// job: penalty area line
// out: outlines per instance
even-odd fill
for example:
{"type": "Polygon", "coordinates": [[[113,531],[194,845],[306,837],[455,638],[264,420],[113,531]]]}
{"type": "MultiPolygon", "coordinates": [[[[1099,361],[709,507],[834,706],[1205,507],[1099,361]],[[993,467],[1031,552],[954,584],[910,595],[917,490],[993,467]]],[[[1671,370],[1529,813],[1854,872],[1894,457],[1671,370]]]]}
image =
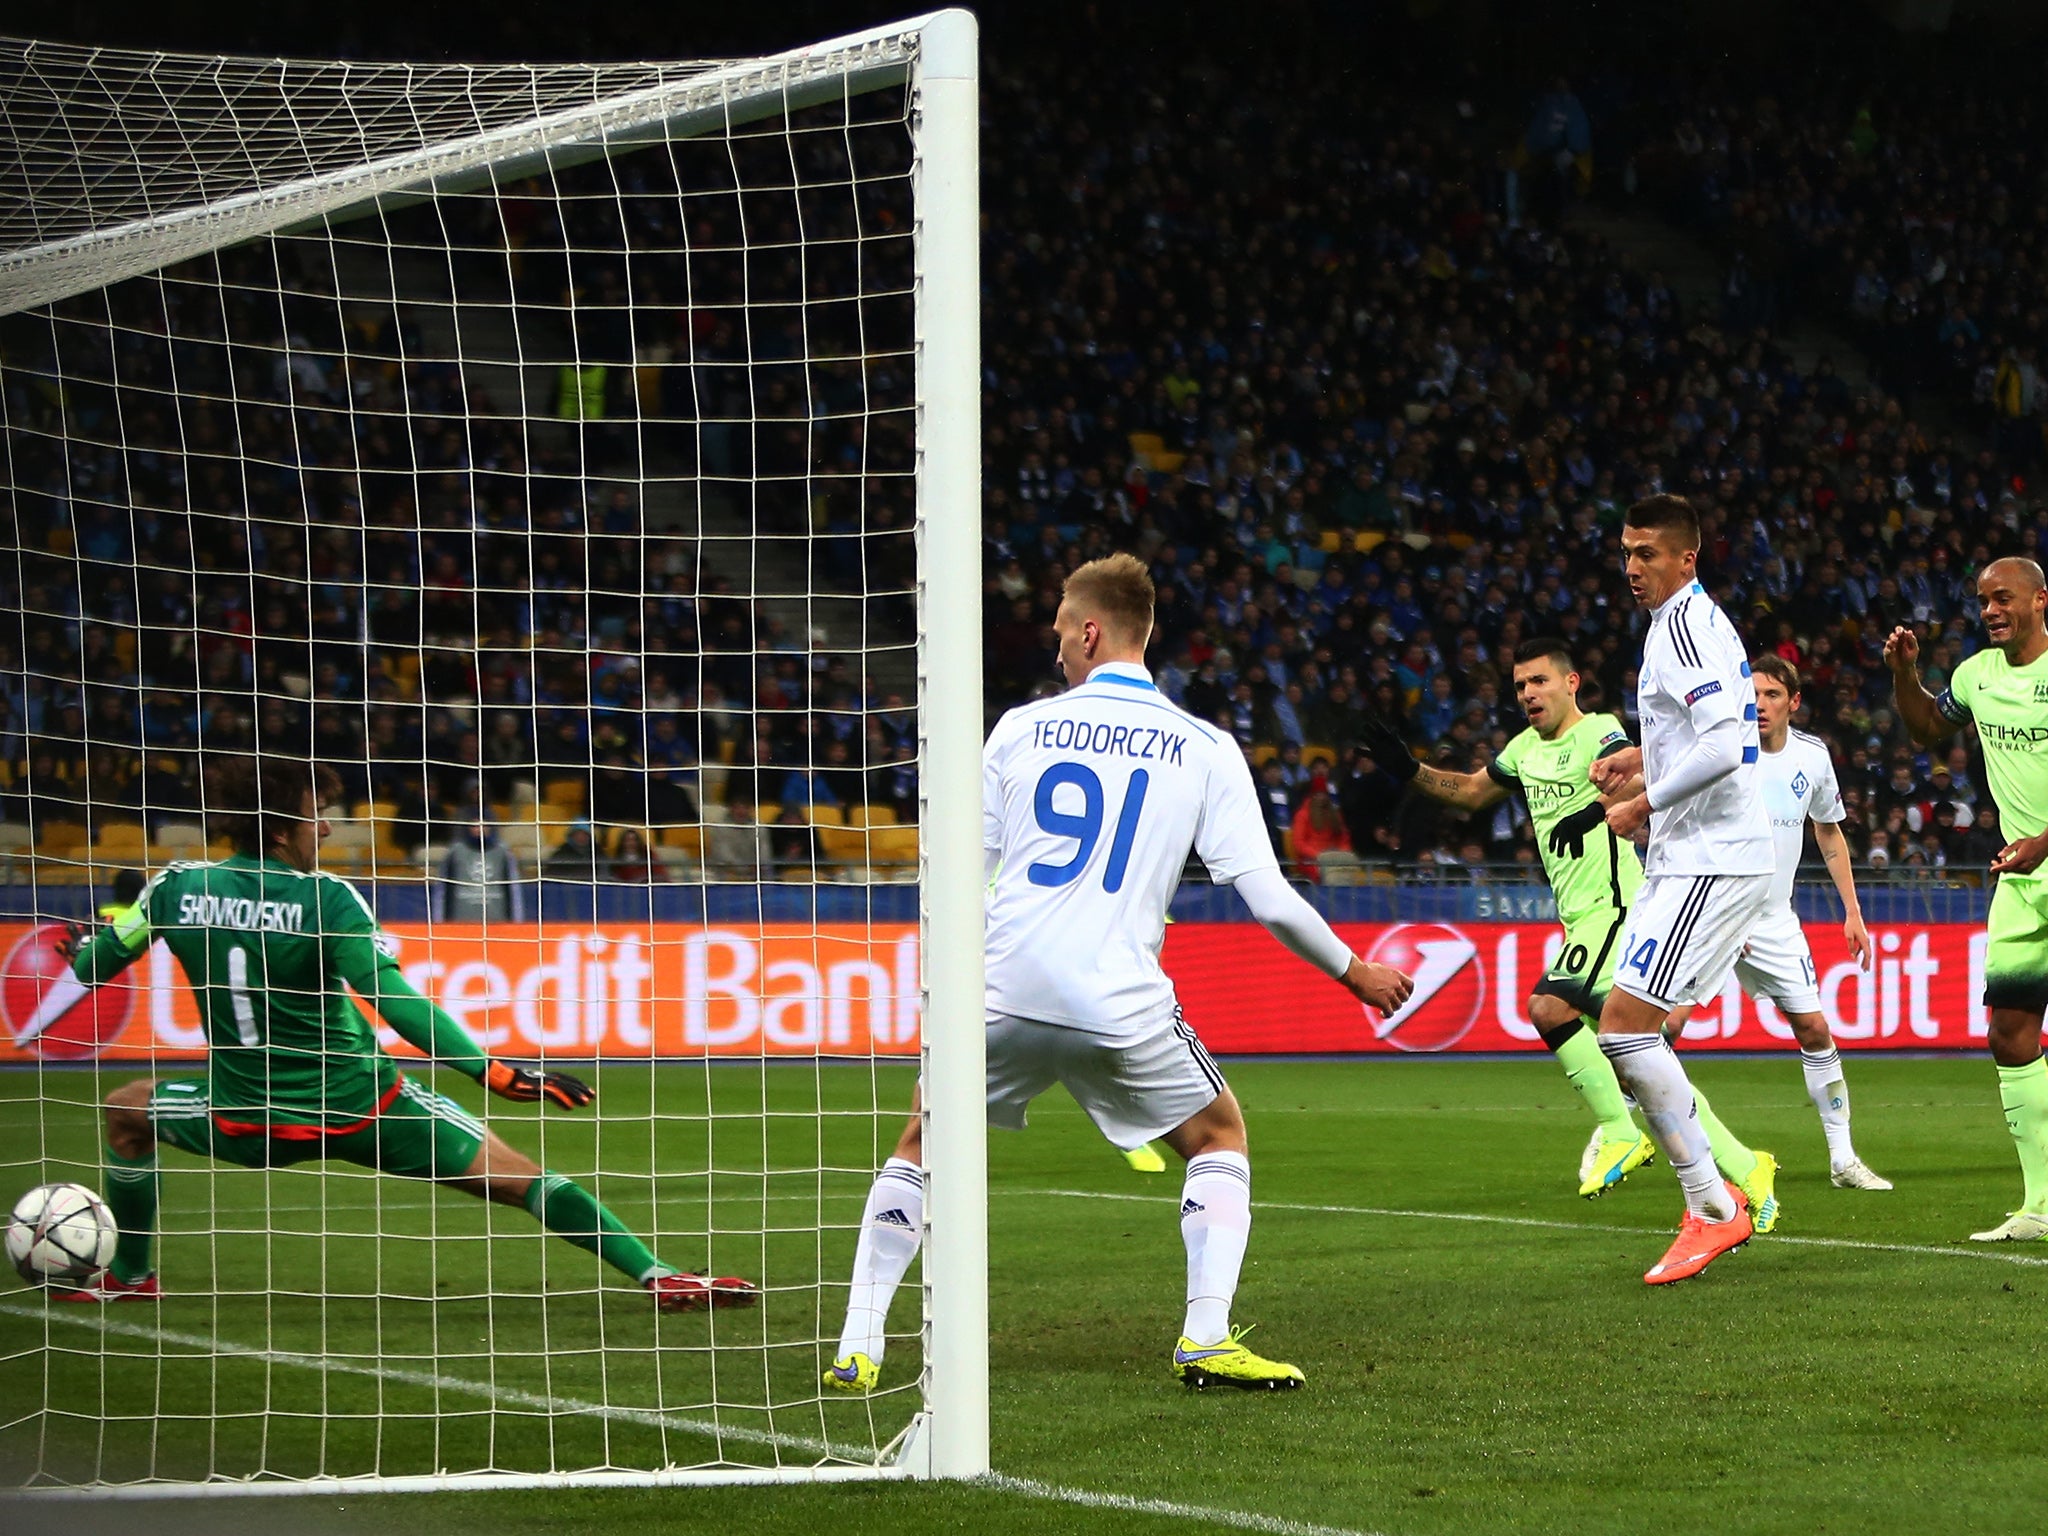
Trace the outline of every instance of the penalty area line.
{"type": "MultiPolygon", "coordinates": [[[[362,1377],[478,1398],[517,1409],[560,1415],[590,1417],[826,1455],[835,1453],[828,1443],[811,1437],[720,1424],[710,1420],[530,1391],[417,1368],[390,1366],[320,1354],[259,1348],[206,1335],[129,1322],[95,1313],[68,1314],[50,1308],[0,1302],[0,1314],[194,1351],[193,1359],[225,1358],[298,1368],[322,1374],[362,1377]]],[[[1206,1507],[1070,1487],[992,1472],[971,1481],[971,1485],[1036,1500],[1211,1524],[1273,1536],[1372,1536],[1376,1533],[1239,1510],[1206,1507]]],[[[250,1494],[331,1496],[383,1490],[357,1479],[324,1477],[300,1481],[231,1482],[15,1491],[17,1496],[139,1499],[250,1494]]],[[[631,1476],[558,1477],[515,1474],[385,1479],[390,1490],[465,1491],[570,1485],[598,1487],[631,1480],[631,1476]]],[[[769,1481],[774,1469],[712,1469],[705,1482],[769,1481]]],[[[877,1470],[845,1465],[806,1469],[822,1482],[877,1470]]],[[[664,1473],[660,1481],[687,1487],[686,1479],[664,1473]]]]}
{"type": "MultiPolygon", "coordinates": [[[[1260,1200],[1257,1208],[1266,1210],[1424,1220],[1534,1228],[1567,1232],[1669,1237],[1671,1229],[1582,1222],[1477,1213],[1260,1200]]],[[[1774,1233],[1755,1240],[1762,1244],[1882,1252],[1951,1259],[2000,1262],[2027,1267],[2048,1267],[2048,1254],[2025,1254],[1990,1245],[1980,1248],[1944,1247],[1774,1233]]],[[[1168,1203],[1165,1196],[1065,1189],[1025,1189],[1012,1192],[1028,1197],[1062,1198],[1160,1204],[1168,1203]]]]}

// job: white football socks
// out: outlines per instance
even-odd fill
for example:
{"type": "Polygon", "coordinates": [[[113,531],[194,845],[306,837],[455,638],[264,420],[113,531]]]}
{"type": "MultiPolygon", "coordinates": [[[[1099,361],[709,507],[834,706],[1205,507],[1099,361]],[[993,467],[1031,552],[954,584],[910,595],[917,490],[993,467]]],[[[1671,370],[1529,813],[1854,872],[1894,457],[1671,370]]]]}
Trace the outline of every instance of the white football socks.
{"type": "Polygon", "coordinates": [[[1839,1051],[1831,1043],[1824,1051],[1815,1052],[1801,1051],[1801,1061],[1806,1088],[1820,1118],[1828,1149],[1831,1169],[1840,1169],[1857,1160],[1851,1139],[1849,1098],[1839,1051]]]}
{"type": "Polygon", "coordinates": [[[1181,1226],[1187,1253],[1187,1304],[1182,1335],[1197,1344],[1217,1344],[1228,1339],[1230,1310],[1247,1246],[1251,1222],[1249,1164],[1245,1154],[1225,1151],[1200,1154],[1188,1162],[1183,1191],[1181,1226]]]}
{"type": "Polygon", "coordinates": [[[1690,1213],[1710,1221],[1730,1220],[1737,1212],[1714,1162],[1708,1139],[1699,1125],[1693,1091],[1681,1064],[1660,1033],[1644,1034],[1601,1034],[1599,1044],[1614,1066],[1618,1079],[1642,1109],[1650,1136],[1678,1177],[1690,1213]]]}
{"type": "Polygon", "coordinates": [[[923,1172],[918,1164],[892,1156],[879,1172],[871,1188],[856,1249],[845,1323],[837,1350],[840,1358],[859,1352],[880,1363],[886,1344],[886,1319],[894,1295],[920,1245],[924,1196],[923,1172]]]}

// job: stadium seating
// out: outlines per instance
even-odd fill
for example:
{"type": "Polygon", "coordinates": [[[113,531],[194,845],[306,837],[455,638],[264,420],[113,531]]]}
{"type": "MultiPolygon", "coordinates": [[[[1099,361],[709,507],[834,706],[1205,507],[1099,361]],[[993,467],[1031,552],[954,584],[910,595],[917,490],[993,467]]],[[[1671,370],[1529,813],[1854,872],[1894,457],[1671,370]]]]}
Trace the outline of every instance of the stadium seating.
{"type": "MultiPolygon", "coordinates": [[[[1523,820],[1453,816],[1352,764],[1360,698],[1372,699],[1431,761],[1476,770],[1519,728],[1507,658],[1516,639],[1565,631],[1604,707],[1627,713],[1634,628],[1614,576],[1613,526],[1623,505],[1651,485],[1685,489],[1709,509],[1702,577],[1759,646],[1786,646],[1814,676],[1802,722],[1835,748],[1858,856],[1931,877],[1965,857],[1967,829],[1931,830],[1932,803],[1981,795],[1979,759],[1941,791],[1890,715],[1877,637],[1900,618],[1957,637],[1952,663],[1978,642],[1964,578],[1982,553],[2048,546],[2048,510],[2036,485],[2043,388],[2015,420],[1977,399],[2035,338],[2015,319],[1995,347],[1990,333],[2032,271],[2014,263],[1955,293],[1976,336],[1964,367],[1939,352],[1950,306],[1898,304],[1915,266],[1980,267],[1996,137],[1943,117],[1958,82],[1940,79],[1892,125],[1899,156],[1845,160],[1831,93],[1758,114],[1739,95],[1660,102],[1662,139],[1710,112],[1790,170],[1768,185],[1716,142],[1673,176],[1686,198],[1724,189],[1690,224],[1732,253],[1736,206],[1812,243],[1811,297],[1869,341],[1886,389],[1939,390],[1991,439],[1930,437],[1884,389],[1859,396],[1776,348],[1759,313],[1685,313],[1650,274],[1595,235],[1512,217],[1488,147],[1380,104],[1363,109],[1326,79],[1177,81],[1181,109],[1164,122],[1087,66],[1050,92],[995,72],[986,86],[990,118],[1017,125],[984,145],[990,249],[1040,250],[1048,225],[1156,230],[1158,251],[1120,277],[1109,308],[1078,292],[1071,260],[992,263],[982,351],[991,386],[983,509],[991,593],[984,639],[990,715],[1053,686],[1043,643],[1064,570],[1117,547],[1146,558],[1164,595],[1150,661],[1167,694],[1245,743],[1260,768],[1293,739],[1336,791],[1367,878],[1480,849],[1500,861],[1532,849],[1523,820]],[[1239,239],[1278,217],[1209,127],[1246,110],[1296,147],[1283,240],[1239,239]],[[1147,148],[1107,156],[1054,205],[1039,197],[1032,149],[1085,109],[1101,142],[1147,148]],[[1795,191],[1839,175],[1855,220],[1820,229],[1795,191]],[[1925,160],[1958,168],[1923,199],[1901,198],[1896,179],[1925,160]],[[1902,753],[1924,799],[1879,794],[1902,753]]],[[[329,867],[415,879],[425,867],[398,845],[435,839],[482,798],[522,867],[535,869],[576,820],[687,814],[603,795],[596,647],[567,602],[544,641],[518,523],[487,507],[424,506],[418,526],[289,527],[295,487],[257,463],[241,478],[251,514],[278,542],[259,573],[227,574],[182,512],[137,503],[161,530],[151,550],[233,634],[253,633],[252,589],[307,624],[315,565],[341,572],[342,630],[367,633],[363,591],[452,555],[476,590],[475,696],[423,665],[418,648],[372,640],[346,687],[297,665],[263,682],[243,649],[179,707],[257,692],[298,732],[326,705],[358,830],[337,831],[329,867]],[[509,716],[524,746],[477,769],[455,765],[458,714],[485,740],[509,716]],[[480,550],[493,538],[522,548],[500,569],[480,550]]],[[[0,813],[32,828],[37,873],[208,852],[198,829],[117,830],[137,803],[80,803],[81,746],[141,759],[139,719],[123,720],[121,745],[66,739],[65,689],[140,701],[131,677],[177,612],[101,613],[85,590],[23,620],[29,650],[68,661],[10,672],[28,720],[0,768],[0,813]],[[83,661],[77,618],[113,639],[83,661]]],[[[782,817],[778,771],[756,765],[754,735],[692,694],[707,656],[691,597],[637,659],[645,676],[670,644],[700,814],[711,819],[732,781],[758,798],[786,867],[897,873],[915,862],[915,829],[895,825],[915,789],[867,778],[867,802],[782,817]]],[[[357,441],[345,412],[294,412],[288,388],[251,378],[247,412],[298,434],[306,459],[412,474],[411,449],[357,441]]],[[[768,711],[775,763],[818,762],[853,696],[829,698],[821,659],[801,698],[768,711]]],[[[580,504],[528,508],[637,581],[655,543],[634,507],[615,527],[580,504]]],[[[16,482],[123,479],[119,455],[80,440],[71,466],[40,435],[15,433],[16,482]]],[[[151,822],[202,803],[192,734],[136,773],[151,822]]],[[[780,645],[768,605],[725,595],[757,660],[721,682],[728,700],[774,685],[780,645]]],[[[460,418],[475,463],[526,451],[513,418],[460,418]]],[[[624,451],[595,437],[577,483],[641,484],[624,451]]],[[[57,518],[24,541],[80,570],[79,540],[57,518]]],[[[701,823],[656,828],[657,848],[701,859],[701,823]]],[[[617,733],[636,776],[662,771],[630,729],[617,733]]],[[[851,445],[830,422],[815,432],[822,466],[851,445]]],[[[858,742],[854,769],[877,776],[897,761],[858,742]]],[[[160,319],[126,332],[168,360],[160,319]]],[[[618,709],[643,710],[638,678],[617,684],[618,709]]],[[[21,576],[8,571],[0,599],[23,611],[21,576]]],[[[405,405],[431,431],[437,408],[405,405]]],[[[18,880],[20,843],[0,845],[18,880]]]]}

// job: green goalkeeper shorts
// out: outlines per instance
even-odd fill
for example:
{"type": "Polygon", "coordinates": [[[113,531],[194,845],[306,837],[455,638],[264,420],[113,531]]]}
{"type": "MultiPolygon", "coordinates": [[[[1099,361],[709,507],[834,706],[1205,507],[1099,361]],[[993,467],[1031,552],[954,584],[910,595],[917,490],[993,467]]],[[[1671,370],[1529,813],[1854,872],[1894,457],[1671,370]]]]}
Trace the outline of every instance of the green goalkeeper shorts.
{"type": "MultiPolygon", "coordinates": [[[[148,1112],[158,1139],[187,1152],[251,1169],[291,1167],[311,1160],[338,1159],[383,1172],[417,1179],[444,1180],[466,1176],[487,1136],[482,1123],[456,1103],[410,1079],[402,1079],[396,1096],[382,1112],[357,1129],[335,1134],[303,1134],[303,1129],[273,1122],[269,1131],[228,1131],[213,1114],[204,1077],[159,1080],[152,1093],[148,1112]]],[[[222,1116],[233,1124],[252,1112],[241,1109],[222,1116]]]]}
{"type": "Polygon", "coordinates": [[[2022,1010],[2037,1016],[2048,1009],[2048,878],[2041,875],[2014,876],[2009,874],[1998,877],[1989,908],[1983,1003],[1987,1008],[2022,1010]]]}
{"type": "Polygon", "coordinates": [[[1533,995],[1552,995],[1565,1001],[1582,1015],[1597,1020],[1613,980],[1616,952],[1627,916],[1625,908],[1596,913],[1565,929],[1564,940],[1551,967],[1533,989],[1533,995]]]}

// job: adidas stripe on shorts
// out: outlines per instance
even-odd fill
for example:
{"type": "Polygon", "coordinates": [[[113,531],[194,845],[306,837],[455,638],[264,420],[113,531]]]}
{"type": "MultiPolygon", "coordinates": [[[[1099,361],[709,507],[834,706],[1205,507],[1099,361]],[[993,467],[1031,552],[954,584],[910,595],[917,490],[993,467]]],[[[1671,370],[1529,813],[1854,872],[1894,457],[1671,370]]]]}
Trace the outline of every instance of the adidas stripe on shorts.
{"type": "Polygon", "coordinates": [[[1747,940],[1768,912],[1773,877],[1769,873],[1748,875],[1649,875],[1645,880],[1630,909],[1614,973],[1614,986],[1667,1010],[1707,999],[1719,990],[1747,940]]]}

